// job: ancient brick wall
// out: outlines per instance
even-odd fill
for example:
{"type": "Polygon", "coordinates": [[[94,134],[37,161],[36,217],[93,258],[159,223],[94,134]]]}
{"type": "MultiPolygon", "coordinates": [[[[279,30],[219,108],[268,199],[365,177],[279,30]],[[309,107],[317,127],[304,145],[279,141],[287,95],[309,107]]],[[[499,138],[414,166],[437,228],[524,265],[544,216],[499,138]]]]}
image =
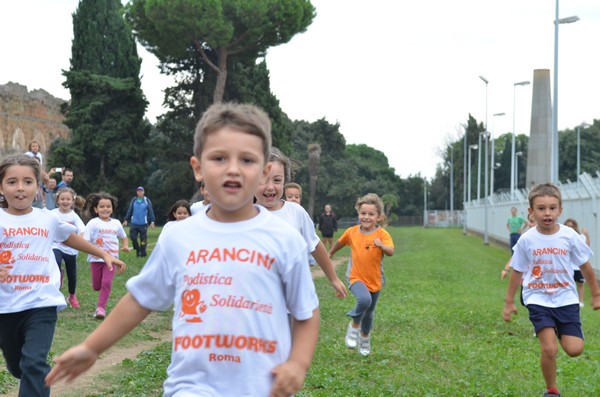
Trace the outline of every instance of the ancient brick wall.
{"type": "Polygon", "coordinates": [[[26,152],[28,144],[31,140],[37,140],[40,144],[40,151],[46,155],[53,141],[59,137],[67,138],[70,134],[69,129],[63,124],[64,116],[59,109],[65,101],[55,97],[41,89],[28,91],[27,87],[16,83],[10,82],[4,85],[0,85],[0,153],[26,152]]]}

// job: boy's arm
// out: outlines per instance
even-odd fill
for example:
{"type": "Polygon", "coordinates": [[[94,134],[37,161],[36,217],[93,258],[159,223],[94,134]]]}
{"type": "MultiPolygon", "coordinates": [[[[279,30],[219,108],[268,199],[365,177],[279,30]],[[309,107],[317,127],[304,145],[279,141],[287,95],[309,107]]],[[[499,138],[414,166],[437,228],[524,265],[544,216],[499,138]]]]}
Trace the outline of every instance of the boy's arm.
{"type": "Polygon", "coordinates": [[[592,297],[592,306],[594,310],[600,309],[600,290],[598,286],[594,271],[589,261],[580,267],[580,270],[584,278],[590,289],[592,297]]]}
{"type": "Polygon", "coordinates": [[[75,249],[92,255],[103,259],[103,260],[112,272],[113,266],[117,266],[119,274],[123,273],[126,267],[125,263],[109,254],[93,244],[86,240],[82,237],[72,232],[67,239],[63,241],[63,244],[75,249]]]}
{"type": "Polygon", "coordinates": [[[319,328],[320,324],[320,317],[319,309],[315,309],[311,318],[301,321],[294,319],[292,321],[292,348],[288,360],[272,369],[274,380],[269,397],[287,397],[299,391],[303,386],[306,374],[311,364],[318,339],[319,328]]]}
{"type": "Polygon", "coordinates": [[[315,260],[319,265],[328,279],[331,285],[336,291],[336,296],[339,298],[344,298],[348,295],[347,290],[344,284],[338,277],[335,271],[335,269],[324,245],[320,240],[312,253],[315,260]]]}
{"type": "Polygon", "coordinates": [[[510,272],[510,264],[512,260],[512,257],[510,257],[506,264],[501,272],[501,279],[504,279],[510,272]]]}
{"type": "Polygon", "coordinates": [[[122,246],[121,250],[125,251],[126,252],[130,252],[129,241],[127,237],[123,237],[125,238],[122,238],[122,246]]]}
{"type": "Polygon", "coordinates": [[[391,256],[394,254],[395,250],[393,246],[388,246],[384,244],[383,243],[380,238],[375,238],[374,241],[374,245],[380,248],[385,255],[387,256],[391,256]]]}
{"type": "Polygon", "coordinates": [[[143,308],[128,292],[118,303],[114,309],[100,325],[97,329],[92,332],[82,343],[69,349],[54,360],[56,364],[48,374],[45,379],[45,383],[49,386],[64,378],[67,382],[71,381],[91,367],[95,362],[100,354],[112,346],[139,324],[148,316],[150,310],[143,308]]]}
{"type": "Polygon", "coordinates": [[[522,279],[522,272],[513,269],[509,282],[505,299],[505,302],[503,310],[503,317],[504,321],[511,321],[512,314],[517,314],[518,312],[516,306],[514,302],[514,297],[517,289],[522,279]]]}

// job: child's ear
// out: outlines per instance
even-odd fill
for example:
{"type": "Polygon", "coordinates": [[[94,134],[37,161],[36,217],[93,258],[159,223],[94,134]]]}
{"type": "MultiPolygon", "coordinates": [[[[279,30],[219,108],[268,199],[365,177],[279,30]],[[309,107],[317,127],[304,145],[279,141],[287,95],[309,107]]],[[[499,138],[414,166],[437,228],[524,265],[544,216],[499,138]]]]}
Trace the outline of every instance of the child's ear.
{"type": "Polygon", "coordinates": [[[203,178],[202,174],[201,165],[199,160],[196,156],[192,156],[190,159],[190,163],[191,167],[193,170],[195,178],[197,182],[201,182],[203,178]]]}

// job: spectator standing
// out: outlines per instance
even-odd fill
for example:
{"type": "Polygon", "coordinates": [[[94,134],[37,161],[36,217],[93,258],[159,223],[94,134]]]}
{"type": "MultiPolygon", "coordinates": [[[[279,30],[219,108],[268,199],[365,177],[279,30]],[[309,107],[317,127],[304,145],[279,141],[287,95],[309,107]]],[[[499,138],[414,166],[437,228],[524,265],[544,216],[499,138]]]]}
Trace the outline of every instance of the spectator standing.
{"type": "Polygon", "coordinates": [[[43,155],[39,152],[40,146],[39,142],[35,140],[32,140],[28,145],[28,151],[24,154],[29,157],[34,157],[38,159],[40,163],[40,165],[43,165],[43,155]]]}
{"type": "Polygon", "coordinates": [[[320,230],[322,237],[322,241],[327,250],[331,250],[333,242],[333,236],[337,229],[337,220],[335,215],[330,204],[325,204],[324,209],[319,218],[318,225],[318,229],[320,230]]]}
{"type": "Polygon", "coordinates": [[[123,224],[123,226],[127,226],[130,222],[130,239],[136,252],[136,257],[147,257],[147,235],[148,223],[151,229],[155,227],[155,217],[152,205],[151,200],[145,196],[145,190],[143,186],[139,186],[136,191],[136,197],[133,197],[129,205],[123,224]]]}
{"type": "Polygon", "coordinates": [[[73,170],[69,168],[64,168],[63,166],[62,171],[62,178],[60,182],[58,183],[57,188],[59,189],[63,187],[71,187],[71,184],[73,180],[73,170]]]}
{"type": "Polygon", "coordinates": [[[514,247],[520,237],[523,230],[527,225],[527,221],[522,217],[517,215],[517,208],[512,206],[511,211],[511,216],[508,220],[506,226],[509,232],[510,236],[510,244],[511,252],[514,252],[514,247]]]}
{"type": "Polygon", "coordinates": [[[57,180],[51,176],[48,180],[47,184],[44,184],[45,200],[45,205],[46,209],[51,210],[57,208],[56,198],[57,186],[57,180]]]}

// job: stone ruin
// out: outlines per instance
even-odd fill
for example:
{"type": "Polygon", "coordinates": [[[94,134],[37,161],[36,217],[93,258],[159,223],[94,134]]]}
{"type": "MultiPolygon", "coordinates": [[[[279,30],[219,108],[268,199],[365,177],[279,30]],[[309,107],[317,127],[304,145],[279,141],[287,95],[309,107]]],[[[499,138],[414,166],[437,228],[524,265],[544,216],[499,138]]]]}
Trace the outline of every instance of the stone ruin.
{"type": "Polygon", "coordinates": [[[67,126],[63,124],[65,117],[61,112],[61,107],[66,101],[55,97],[42,89],[28,91],[27,87],[16,83],[10,82],[4,85],[0,85],[0,154],[16,153],[28,151],[28,144],[32,139],[40,142],[40,152],[46,155],[53,141],[59,137],[67,139],[70,135],[70,131],[67,126]]]}

